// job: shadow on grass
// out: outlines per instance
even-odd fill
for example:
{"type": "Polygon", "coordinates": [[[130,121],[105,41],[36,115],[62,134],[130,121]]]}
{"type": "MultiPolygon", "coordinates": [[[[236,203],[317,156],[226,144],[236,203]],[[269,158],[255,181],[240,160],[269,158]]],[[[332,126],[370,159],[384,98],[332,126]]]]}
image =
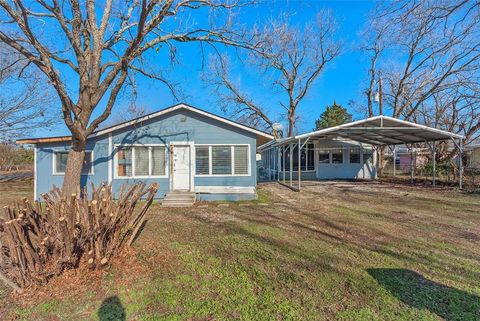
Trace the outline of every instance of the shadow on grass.
{"type": "Polygon", "coordinates": [[[125,321],[126,317],[125,310],[120,300],[117,296],[113,296],[105,299],[102,303],[98,311],[98,317],[100,321],[125,321]]]}
{"type": "Polygon", "coordinates": [[[382,287],[386,289],[393,295],[409,306],[419,309],[427,309],[442,318],[448,321],[472,321],[480,319],[480,297],[467,292],[446,286],[426,279],[418,273],[407,269],[397,269],[382,268],[378,269],[367,269],[367,271],[382,287]]]}

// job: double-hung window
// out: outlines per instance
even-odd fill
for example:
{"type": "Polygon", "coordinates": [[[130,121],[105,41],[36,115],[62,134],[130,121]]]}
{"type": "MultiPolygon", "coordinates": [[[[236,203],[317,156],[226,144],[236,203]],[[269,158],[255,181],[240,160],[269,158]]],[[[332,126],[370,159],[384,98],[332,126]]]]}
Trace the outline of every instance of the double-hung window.
{"type": "Polygon", "coordinates": [[[166,146],[132,145],[134,146],[118,146],[116,154],[116,177],[143,177],[141,178],[150,177],[162,177],[166,176],[166,146]]]}
{"type": "Polygon", "coordinates": [[[250,160],[249,147],[248,145],[195,145],[195,168],[196,175],[217,176],[236,176],[249,175],[249,164],[250,160]]]}
{"type": "MultiPolygon", "coordinates": [[[[58,175],[64,175],[66,169],[68,157],[68,151],[55,151],[53,155],[53,174],[58,175]]],[[[93,153],[90,151],[86,151],[85,154],[84,161],[82,165],[82,175],[89,175],[93,174],[93,153]]]]}

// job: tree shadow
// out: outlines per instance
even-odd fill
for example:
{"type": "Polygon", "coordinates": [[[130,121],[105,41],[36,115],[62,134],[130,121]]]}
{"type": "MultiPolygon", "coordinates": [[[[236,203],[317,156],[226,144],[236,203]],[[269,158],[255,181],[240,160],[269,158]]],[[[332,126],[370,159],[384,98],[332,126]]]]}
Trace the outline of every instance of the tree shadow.
{"type": "Polygon", "coordinates": [[[125,310],[120,300],[117,296],[112,296],[105,299],[98,310],[98,317],[100,321],[126,321],[126,315],[125,310]]]}
{"type": "Polygon", "coordinates": [[[403,302],[418,309],[427,309],[447,321],[469,321],[480,320],[480,297],[451,287],[428,280],[418,273],[407,269],[378,268],[380,269],[367,269],[367,272],[384,288],[403,302]]]}

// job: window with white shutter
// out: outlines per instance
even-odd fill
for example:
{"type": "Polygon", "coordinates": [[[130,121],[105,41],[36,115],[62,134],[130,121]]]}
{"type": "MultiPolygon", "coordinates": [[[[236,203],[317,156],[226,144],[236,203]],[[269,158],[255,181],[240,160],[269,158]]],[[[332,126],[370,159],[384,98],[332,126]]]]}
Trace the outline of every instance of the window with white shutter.
{"type": "Polygon", "coordinates": [[[249,145],[195,145],[195,157],[196,175],[203,176],[224,176],[247,175],[249,174],[249,164],[250,160],[249,145]]]}
{"type": "Polygon", "coordinates": [[[195,147],[196,159],[196,174],[199,175],[209,175],[209,146],[197,146],[195,147]]]}
{"type": "Polygon", "coordinates": [[[164,176],[166,172],[166,151],[164,146],[152,146],[151,149],[152,156],[151,157],[152,165],[151,167],[152,171],[151,175],[154,176],[164,176]]]}
{"type": "Polygon", "coordinates": [[[134,147],[135,163],[135,176],[149,176],[149,147],[144,147],[136,146],[138,147],[134,147]]]}
{"type": "Polygon", "coordinates": [[[244,175],[248,174],[248,146],[234,146],[234,170],[236,175],[244,175]]]}
{"type": "Polygon", "coordinates": [[[212,146],[212,175],[220,175],[224,174],[228,175],[232,174],[231,148],[231,146],[212,146]]]}

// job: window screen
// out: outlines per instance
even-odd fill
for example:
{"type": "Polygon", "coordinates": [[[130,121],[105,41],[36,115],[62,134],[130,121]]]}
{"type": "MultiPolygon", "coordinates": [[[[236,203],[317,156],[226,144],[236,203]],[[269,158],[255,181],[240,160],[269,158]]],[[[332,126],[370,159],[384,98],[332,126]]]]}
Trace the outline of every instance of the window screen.
{"type": "Polygon", "coordinates": [[[209,146],[195,146],[196,158],[196,174],[199,175],[208,175],[209,173],[209,146]]]}
{"type": "Polygon", "coordinates": [[[248,174],[248,147],[246,146],[234,146],[234,162],[235,174],[240,175],[244,174],[244,175],[248,174]]]}
{"type": "Polygon", "coordinates": [[[166,151],[164,146],[152,146],[151,149],[152,156],[151,157],[152,164],[151,167],[152,172],[151,175],[154,176],[164,176],[166,172],[166,151]]]}
{"type": "Polygon", "coordinates": [[[149,147],[145,147],[141,146],[143,147],[134,147],[135,151],[135,176],[148,176],[149,174],[149,147]]]}
{"type": "Polygon", "coordinates": [[[212,146],[212,174],[216,175],[221,174],[232,174],[231,150],[231,146],[212,146]]]}
{"type": "Polygon", "coordinates": [[[308,144],[307,146],[307,150],[306,169],[309,170],[314,170],[315,166],[314,156],[315,152],[315,145],[313,144],[308,144]]]}

